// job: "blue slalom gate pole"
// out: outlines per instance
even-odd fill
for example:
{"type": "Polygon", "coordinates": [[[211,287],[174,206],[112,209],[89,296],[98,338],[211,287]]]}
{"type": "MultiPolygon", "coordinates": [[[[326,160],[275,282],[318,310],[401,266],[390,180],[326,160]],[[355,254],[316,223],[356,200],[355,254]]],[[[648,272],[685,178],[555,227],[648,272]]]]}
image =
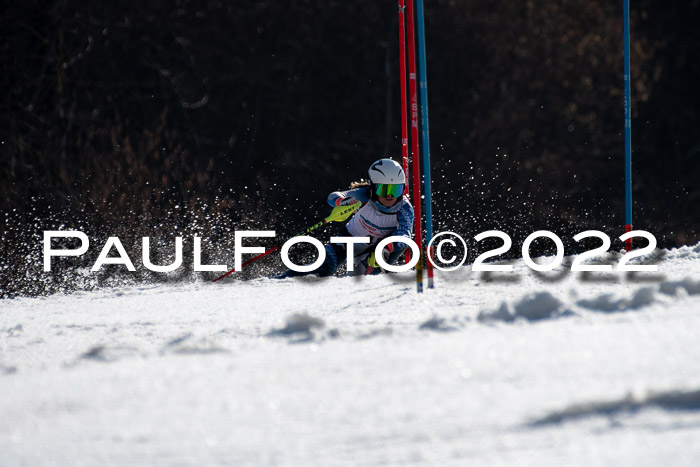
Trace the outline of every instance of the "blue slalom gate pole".
{"type": "MultiPolygon", "coordinates": [[[[624,89],[625,121],[624,125],[625,135],[625,230],[627,232],[632,231],[632,185],[631,180],[632,176],[631,169],[631,89],[630,62],[630,39],[629,16],[629,0],[623,0],[624,60],[624,89]]],[[[632,249],[632,240],[630,239],[625,242],[625,247],[628,252],[632,249]]]]}
{"type": "MultiPolygon", "coordinates": [[[[429,135],[428,108],[426,50],[425,41],[423,0],[416,0],[416,17],[418,42],[419,76],[421,119],[421,135],[423,154],[424,189],[423,191],[425,198],[425,215],[426,237],[428,243],[433,236],[432,221],[431,171],[429,135]]],[[[434,288],[433,277],[433,270],[431,261],[432,255],[432,251],[427,251],[428,259],[426,263],[428,275],[428,288],[434,288]]]]}

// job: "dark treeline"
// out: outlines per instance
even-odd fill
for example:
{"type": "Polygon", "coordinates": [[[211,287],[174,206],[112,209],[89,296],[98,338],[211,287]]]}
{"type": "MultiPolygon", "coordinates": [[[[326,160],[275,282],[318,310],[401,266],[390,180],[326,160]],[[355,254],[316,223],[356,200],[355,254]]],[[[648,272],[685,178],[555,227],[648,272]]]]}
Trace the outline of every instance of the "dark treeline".
{"type": "MultiPolygon", "coordinates": [[[[324,196],[364,176],[370,162],[385,155],[400,158],[397,2],[267,1],[85,2],[6,2],[0,17],[2,35],[0,117],[0,212],[4,216],[2,286],[7,294],[10,275],[40,274],[40,234],[47,228],[81,228],[96,235],[173,236],[185,226],[211,240],[228,239],[232,228],[262,227],[288,233],[325,215],[324,196]]],[[[450,228],[469,236],[496,227],[511,234],[515,242],[534,230],[547,228],[561,235],[572,252],[577,248],[569,236],[592,227],[617,238],[624,230],[624,166],[622,44],[622,2],[571,0],[559,2],[426,1],[426,24],[436,232],[450,228]]],[[[644,0],[632,3],[632,117],[635,227],[652,231],[662,247],[697,242],[700,225],[698,183],[700,179],[700,1],[667,2],[644,0]]]]}

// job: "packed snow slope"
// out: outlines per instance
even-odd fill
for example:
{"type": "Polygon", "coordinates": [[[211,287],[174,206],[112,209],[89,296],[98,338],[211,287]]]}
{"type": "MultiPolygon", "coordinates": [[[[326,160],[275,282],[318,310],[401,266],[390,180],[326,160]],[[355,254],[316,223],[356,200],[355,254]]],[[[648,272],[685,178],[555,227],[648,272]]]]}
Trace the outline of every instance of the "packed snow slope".
{"type": "Polygon", "coordinates": [[[418,296],[412,273],[353,278],[261,280],[127,288],[0,301],[0,465],[92,466],[97,465],[406,465],[700,465],[700,245],[659,252],[657,273],[573,273],[564,267],[549,273],[535,273],[519,261],[511,273],[479,274],[467,267],[455,272],[436,274],[436,288],[418,296]]]}

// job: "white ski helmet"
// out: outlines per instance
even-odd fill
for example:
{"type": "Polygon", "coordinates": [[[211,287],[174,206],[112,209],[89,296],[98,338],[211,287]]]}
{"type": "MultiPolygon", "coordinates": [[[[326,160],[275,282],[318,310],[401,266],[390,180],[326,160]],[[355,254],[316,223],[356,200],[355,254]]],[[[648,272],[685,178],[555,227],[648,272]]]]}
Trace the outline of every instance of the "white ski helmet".
{"type": "Polygon", "coordinates": [[[377,184],[406,184],[406,177],[402,166],[394,160],[387,158],[383,158],[373,163],[368,172],[370,181],[372,185],[377,184]]]}
{"type": "Polygon", "coordinates": [[[383,158],[373,163],[368,171],[370,182],[371,199],[376,202],[380,196],[392,195],[396,198],[400,198],[405,191],[406,177],[403,168],[394,160],[387,158],[383,158]]]}

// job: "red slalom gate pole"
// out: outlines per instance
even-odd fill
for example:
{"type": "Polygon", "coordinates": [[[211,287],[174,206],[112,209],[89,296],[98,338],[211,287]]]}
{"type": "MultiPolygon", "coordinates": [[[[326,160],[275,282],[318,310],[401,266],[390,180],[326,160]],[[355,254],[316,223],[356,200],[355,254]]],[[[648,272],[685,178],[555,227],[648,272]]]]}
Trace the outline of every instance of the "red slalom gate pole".
{"type": "MultiPolygon", "coordinates": [[[[406,72],[406,42],[405,19],[405,0],[398,0],[399,39],[400,59],[399,67],[401,104],[401,127],[402,137],[401,141],[402,151],[402,164],[405,175],[409,174],[408,134],[407,113],[407,102],[406,97],[407,93],[406,72]]],[[[406,249],[405,258],[407,264],[410,260],[410,249],[406,249]]],[[[410,201],[409,189],[406,194],[410,201]]]]}
{"type": "Polygon", "coordinates": [[[423,292],[423,275],[422,273],[423,265],[422,216],[421,205],[421,187],[419,145],[418,112],[417,87],[416,58],[415,52],[414,15],[413,0],[408,0],[407,9],[408,48],[409,88],[411,116],[411,129],[412,151],[411,158],[412,168],[414,209],[415,213],[415,239],[420,251],[419,257],[416,267],[416,271],[417,293],[423,292]]]}
{"type": "Polygon", "coordinates": [[[408,175],[409,171],[408,136],[407,122],[406,79],[406,47],[405,24],[405,0],[399,0],[398,3],[399,10],[398,14],[399,18],[399,31],[400,65],[401,113],[401,125],[402,137],[401,141],[402,149],[402,160],[404,172],[408,175]]]}

